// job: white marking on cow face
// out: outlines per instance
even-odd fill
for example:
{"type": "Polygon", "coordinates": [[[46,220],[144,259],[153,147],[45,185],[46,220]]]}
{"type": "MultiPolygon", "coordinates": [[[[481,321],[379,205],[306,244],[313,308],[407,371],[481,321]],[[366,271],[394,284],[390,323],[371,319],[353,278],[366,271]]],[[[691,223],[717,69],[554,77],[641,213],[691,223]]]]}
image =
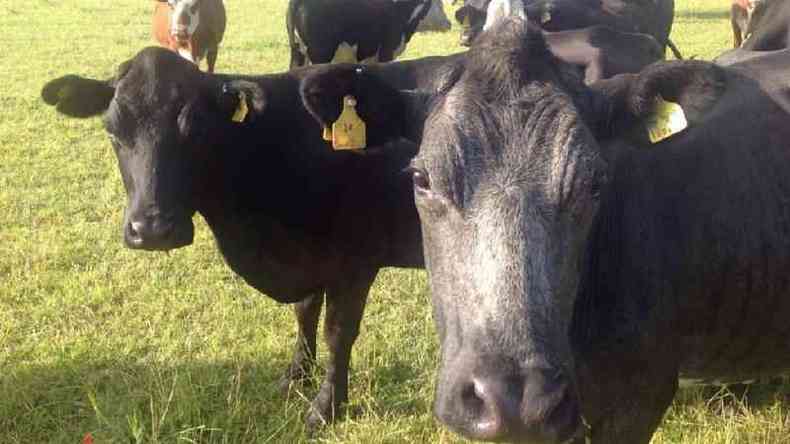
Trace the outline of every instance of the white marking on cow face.
{"type": "Polygon", "coordinates": [[[170,31],[172,35],[184,35],[188,38],[193,35],[199,24],[199,0],[172,0],[169,2],[174,8],[171,20],[171,27],[170,31]],[[188,25],[183,25],[183,23],[188,23],[188,25]]]}
{"type": "Polygon", "coordinates": [[[184,48],[180,47],[179,49],[178,47],[178,54],[184,58],[185,59],[193,63],[198,64],[200,60],[193,58],[193,56],[190,48],[184,48]]]}
{"type": "Polygon", "coordinates": [[[358,63],[357,53],[358,49],[358,44],[351,45],[346,42],[342,42],[336,49],[333,57],[329,63],[358,63]]]}
{"type": "Polygon", "coordinates": [[[487,9],[486,20],[482,31],[486,31],[498,23],[506,19],[511,17],[523,20],[527,20],[525,9],[522,0],[492,0],[487,9]]]}

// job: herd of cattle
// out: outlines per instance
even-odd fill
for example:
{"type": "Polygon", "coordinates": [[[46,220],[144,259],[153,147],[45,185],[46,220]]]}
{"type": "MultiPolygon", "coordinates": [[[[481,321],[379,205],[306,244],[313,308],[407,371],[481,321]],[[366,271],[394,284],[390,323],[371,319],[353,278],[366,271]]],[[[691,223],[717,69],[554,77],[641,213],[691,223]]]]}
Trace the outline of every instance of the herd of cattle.
{"type": "Polygon", "coordinates": [[[400,53],[429,9],[431,0],[289,0],[287,19],[292,71],[256,76],[211,73],[226,24],[222,0],[172,0],[156,7],[155,35],[169,49],[145,48],[106,81],[70,75],[47,82],[41,96],[60,113],[75,117],[103,116],[128,196],[122,233],[129,248],[166,251],[192,243],[195,212],[206,220],[228,265],[253,287],[280,302],[293,303],[299,328],[293,360],[282,380],[284,390],[307,377],[315,360],[318,317],[326,303],[325,338],[330,353],[325,377],[306,419],[311,428],[332,420],[347,398],[349,362],[370,287],[381,267],[426,267],[441,350],[435,396],[436,417],[456,432],[473,439],[543,443],[648,443],[674,396],[679,379],[707,383],[749,380],[790,370],[790,166],[790,2],[779,0],[735,0],[731,8],[736,47],[714,61],[662,61],[673,19],[674,0],[466,0],[456,14],[468,52],[386,64],[400,53]],[[335,151],[324,137],[352,104],[364,127],[365,151],[335,151]],[[208,74],[192,64],[207,54],[208,74]]]}

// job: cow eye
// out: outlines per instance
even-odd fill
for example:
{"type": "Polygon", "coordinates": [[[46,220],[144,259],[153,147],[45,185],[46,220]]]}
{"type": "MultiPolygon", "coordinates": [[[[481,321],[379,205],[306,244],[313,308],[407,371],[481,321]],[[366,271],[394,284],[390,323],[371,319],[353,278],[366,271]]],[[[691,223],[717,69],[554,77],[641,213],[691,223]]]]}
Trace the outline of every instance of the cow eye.
{"type": "Polygon", "coordinates": [[[412,180],[416,191],[429,191],[431,187],[429,176],[426,170],[419,168],[413,167],[408,169],[412,176],[412,180]]]}

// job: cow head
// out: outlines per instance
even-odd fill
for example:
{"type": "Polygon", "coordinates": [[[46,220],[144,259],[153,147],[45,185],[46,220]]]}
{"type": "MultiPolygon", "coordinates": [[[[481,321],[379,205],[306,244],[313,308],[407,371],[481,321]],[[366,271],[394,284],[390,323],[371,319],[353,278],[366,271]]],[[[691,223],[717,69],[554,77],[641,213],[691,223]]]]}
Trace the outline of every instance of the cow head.
{"type": "Polygon", "coordinates": [[[183,42],[189,40],[196,30],[200,22],[200,16],[199,11],[201,0],[167,0],[173,9],[171,21],[170,32],[177,40],[183,42]]]}
{"type": "Polygon", "coordinates": [[[128,199],[123,228],[125,242],[129,248],[151,250],[168,250],[191,244],[193,236],[192,216],[196,210],[194,201],[211,161],[213,148],[221,137],[227,137],[239,126],[251,121],[263,108],[263,93],[257,85],[243,81],[225,81],[201,72],[192,64],[161,48],[146,48],[131,60],[121,65],[116,76],[106,82],[71,75],[52,80],[43,87],[42,98],[61,113],[73,117],[87,117],[103,114],[105,127],[114,148],[128,199]],[[237,112],[242,106],[240,100],[244,100],[248,114],[241,119],[237,112]]]}
{"type": "Polygon", "coordinates": [[[420,216],[436,324],[441,344],[441,358],[435,397],[435,413],[440,420],[458,432],[475,439],[540,443],[562,443],[580,434],[582,395],[575,373],[576,349],[570,333],[576,318],[575,306],[587,254],[586,246],[610,183],[611,171],[599,141],[641,124],[658,93],[668,100],[682,101],[676,84],[702,78],[680,63],[661,75],[625,76],[597,91],[585,86],[576,70],[553,55],[539,30],[521,19],[504,19],[490,32],[483,33],[464,58],[452,66],[436,91],[391,91],[369,71],[352,66],[331,66],[304,79],[301,92],[307,109],[324,125],[338,115],[342,95],[353,93],[374,137],[406,137],[421,145],[412,165],[415,199],[420,216]]]}
{"type": "Polygon", "coordinates": [[[460,40],[461,46],[470,46],[479,33],[482,31],[486,18],[486,10],[491,0],[467,0],[462,7],[457,10],[455,14],[456,21],[462,26],[460,40]]]}

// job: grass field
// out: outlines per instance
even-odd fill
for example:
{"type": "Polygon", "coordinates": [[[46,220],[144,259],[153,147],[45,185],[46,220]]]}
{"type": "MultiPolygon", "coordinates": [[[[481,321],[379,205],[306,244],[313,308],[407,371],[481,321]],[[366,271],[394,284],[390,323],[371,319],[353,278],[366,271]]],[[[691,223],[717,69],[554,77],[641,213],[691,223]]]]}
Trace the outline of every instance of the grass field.
{"type": "MultiPolygon", "coordinates": [[[[152,1],[46,0],[5,0],[0,3],[0,245],[0,444],[77,443],[90,431],[98,443],[256,443],[309,441],[300,422],[314,389],[282,397],[273,386],[289,361],[295,329],[290,310],[251,290],[224,265],[204,224],[199,219],[194,245],[166,254],[132,252],[123,247],[120,226],[125,197],[112,151],[98,119],[80,121],[61,118],[39,99],[40,88],[47,80],[70,72],[108,78],[119,63],[151,43],[149,29],[152,1]]],[[[317,442],[340,443],[461,442],[432,419],[431,405],[437,348],[423,271],[387,270],[377,280],[353,356],[350,407],[344,420],[311,438],[317,442]]],[[[716,389],[683,389],[653,440],[654,444],[790,443],[790,384],[751,388],[746,394],[716,389]]],[[[227,0],[228,30],[218,59],[219,72],[262,73],[283,71],[288,65],[284,17],[286,0],[227,0]]],[[[731,45],[726,0],[678,0],[673,39],[686,55],[709,59],[731,45]]],[[[410,58],[457,51],[458,29],[448,33],[417,36],[405,55],[410,58]]]]}

